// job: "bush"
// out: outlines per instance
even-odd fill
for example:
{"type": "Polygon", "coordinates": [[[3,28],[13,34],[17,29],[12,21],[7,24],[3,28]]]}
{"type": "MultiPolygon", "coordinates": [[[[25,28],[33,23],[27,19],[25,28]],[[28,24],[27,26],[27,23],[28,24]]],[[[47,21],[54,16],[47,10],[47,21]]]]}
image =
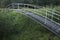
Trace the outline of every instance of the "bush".
{"type": "Polygon", "coordinates": [[[25,18],[22,14],[18,13],[14,12],[16,11],[8,11],[4,12],[6,10],[3,10],[3,12],[1,10],[0,15],[0,36],[2,37],[7,36],[7,37],[14,34],[21,33],[19,32],[23,30],[20,29],[22,29],[25,21],[22,20],[25,20],[26,16],[25,18]]]}

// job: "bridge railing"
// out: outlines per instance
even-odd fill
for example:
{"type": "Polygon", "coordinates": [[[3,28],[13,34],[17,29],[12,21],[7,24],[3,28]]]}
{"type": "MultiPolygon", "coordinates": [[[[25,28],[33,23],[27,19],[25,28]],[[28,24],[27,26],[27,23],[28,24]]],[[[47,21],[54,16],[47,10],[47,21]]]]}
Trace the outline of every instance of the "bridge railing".
{"type": "Polygon", "coordinates": [[[59,23],[60,19],[60,12],[55,10],[55,9],[43,8],[39,10],[35,9],[33,10],[32,8],[31,10],[29,9],[25,9],[23,10],[28,10],[30,12],[32,12],[39,15],[44,17],[45,19],[45,23],[47,23],[47,19],[48,19],[54,22],[59,25],[60,25],[60,21],[59,23]],[[45,12],[44,13],[44,11],[45,11],[45,12]]]}
{"type": "MultiPolygon", "coordinates": [[[[46,17],[45,22],[46,23],[47,22],[46,19],[49,19],[59,25],[60,25],[60,12],[55,10],[56,9],[49,9],[51,8],[46,9],[45,7],[46,12],[45,15],[46,13],[45,19],[46,17]]],[[[43,10],[44,10],[44,9],[43,8],[43,10]]]]}
{"type": "Polygon", "coordinates": [[[7,8],[10,7],[12,7],[13,10],[17,5],[17,9],[21,8],[19,6],[27,7],[28,9],[28,7],[37,8],[42,7],[40,6],[30,4],[18,3],[12,3],[8,5],[7,8]]]}
{"type": "MultiPolygon", "coordinates": [[[[48,19],[60,25],[60,12],[55,10],[55,9],[45,8],[45,7],[43,9],[41,9],[42,11],[37,10],[35,11],[36,8],[34,8],[34,11],[32,10],[32,12],[34,12],[34,13],[38,13],[37,11],[41,12],[41,13],[44,13],[44,15],[43,14],[39,14],[45,18],[45,24],[47,21],[46,21],[48,19]],[[45,11],[45,12],[44,12],[45,11]],[[45,15],[45,16],[44,16],[45,15]]],[[[17,6],[18,8],[17,9],[19,9],[19,3],[17,3],[17,6]]],[[[9,4],[12,5],[13,8],[14,10],[14,5],[13,4],[9,4]]],[[[9,5],[8,5],[9,6],[9,5]]],[[[25,7],[25,6],[24,6],[25,7]]],[[[28,7],[27,7],[28,8],[28,7]]]]}
{"type": "Polygon", "coordinates": [[[47,19],[48,19],[54,22],[59,25],[60,25],[60,12],[55,10],[56,9],[45,8],[39,9],[41,10],[37,9],[31,9],[31,10],[27,8],[28,9],[23,9],[25,10],[29,10],[27,11],[32,12],[41,16],[45,18],[45,23],[47,23],[47,19]],[[44,13],[44,11],[45,11],[45,12],[44,13]]]}

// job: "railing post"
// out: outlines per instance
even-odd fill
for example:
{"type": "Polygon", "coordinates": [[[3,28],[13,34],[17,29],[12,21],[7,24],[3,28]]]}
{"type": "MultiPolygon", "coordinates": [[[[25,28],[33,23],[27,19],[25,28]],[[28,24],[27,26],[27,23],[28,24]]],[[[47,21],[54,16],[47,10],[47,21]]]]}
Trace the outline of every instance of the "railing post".
{"type": "Polygon", "coordinates": [[[29,4],[27,4],[27,8],[29,8],[29,4]]]}
{"type": "Polygon", "coordinates": [[[51,8],[53,9],[52,12],[52,15],[51,20],[53,20],[53,16],[54,12],[53,11],[54,11],[53,6],[51,3],[51,8]]]}
{"type": "Polygon", "coordinates": [[[47,15],[47,10],[46,8],[46,12],[45,21],[45,25],[47,23],[47,19],[48,13],[47,15]]]}
{"type": "Polygon", "coordinates": [[[19,2],[18,4],[18,10],[19,8],[19,2]]]}
{"type": "Polygon", "coordinates": [[[52,19],[53,21],[53,16],[54,12],[53,11],[55,10],[52,10],[52,19]]]}
{"type": "Polygon", "coordinates": [[[25,9],[25,5],[23,3],[23,5],[25,9]]]}
{"type": "Polygon", "coordinates": [[[14,10],[14,3],[12,3],[12,7],[14,10]]]}

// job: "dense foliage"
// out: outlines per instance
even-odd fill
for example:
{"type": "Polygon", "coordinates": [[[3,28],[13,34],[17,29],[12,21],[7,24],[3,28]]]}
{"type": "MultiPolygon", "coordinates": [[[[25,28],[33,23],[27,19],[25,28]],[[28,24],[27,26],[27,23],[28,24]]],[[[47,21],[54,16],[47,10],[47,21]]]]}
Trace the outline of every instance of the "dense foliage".
{"type": "Polygon", "coordinates": [[[56,5],[60,5],[60,0],[0,0],[0,4],[1,6],[0,7],[3,7],[11,3],[27,3],[39,5],[52,5],[50,4],[56,5]]]}

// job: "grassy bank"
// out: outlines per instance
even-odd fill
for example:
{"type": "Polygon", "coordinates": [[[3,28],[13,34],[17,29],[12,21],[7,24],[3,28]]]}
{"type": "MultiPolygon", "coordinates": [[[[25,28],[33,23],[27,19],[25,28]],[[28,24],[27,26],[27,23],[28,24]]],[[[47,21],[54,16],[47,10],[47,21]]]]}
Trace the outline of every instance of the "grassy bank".
{"type": "Polygon", "coordinates": [[[19,13],[17,13],[14,11],[6,10],[8,11],[3,10],[2,12],[0,9],[0,34],[1,32],[0,37],[1,39],[0,40],[60,40],[59,38],[52,33],[46,29],[41,25],[37,23],[29,18],[19,13]],[[5,11],[5,12],[4,13],[4,11],[5,11]]]}

